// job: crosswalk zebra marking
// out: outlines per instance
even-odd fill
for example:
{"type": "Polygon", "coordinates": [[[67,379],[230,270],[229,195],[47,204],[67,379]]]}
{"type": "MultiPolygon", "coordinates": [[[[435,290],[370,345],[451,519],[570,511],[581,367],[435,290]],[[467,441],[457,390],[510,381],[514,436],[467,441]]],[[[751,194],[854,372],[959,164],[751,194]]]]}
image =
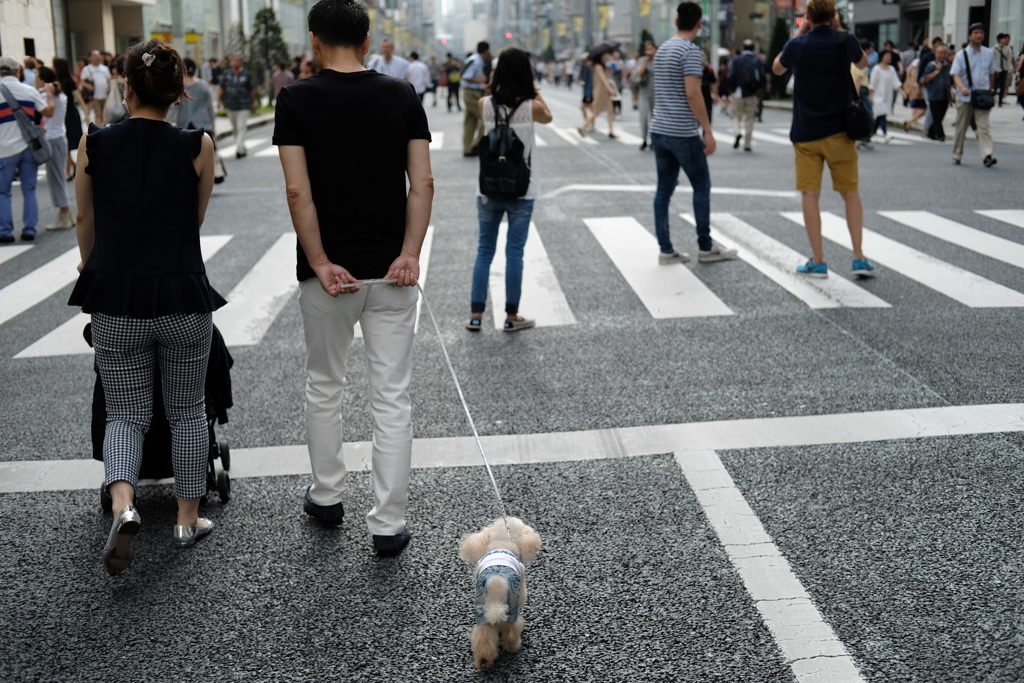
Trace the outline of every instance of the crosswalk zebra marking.
{"type": "Polygon", "coordinates": [[[1024,245],[956,222],[927,211],[878,211],[879,215],[934,237],[988,257],[1024,269],[1024,245]]]}
{"type": "Polygon", "coordinates": [[[778,145],[789,146],[793,144],[789,137],[785,137],[761,131],[754,129],[752,136],[754,140],[778,145]]]}
{"type": "Polygon", "coordinates": [[[549,125],[545,128],[551,131],[573,146],[577,146],[581,144],[586,145],[596,145],[600,144],[597,140],[586,136],[580,136],[576,129],[567,129],[549,125]]]}
{"type": "MultiPolygon", "coordinates": [[[[864,227],[863,236],[869,258],[889,267],[896,273],[915,281],[965,305],[973,308],[1024,307],[1024,294],[1015,291],[895,241],[864,227]]],[[[822,235],[828,240],[845,247],[850,243],[845,219],[831,212],[822,212],[822,235]]],[[[803,217],[801,212],[782,212],[783,217],[803,227],[803,217]]]]}
{"type": "MultiPolygon", "coordinates": [[[[537,327],[576,324],[576,320],[561,288],[536,225],[531,221],[523,256],[524,263],[521,302],[525,304],[530,318],[534,319],[537,327]]],[[[508,226],[505,221],[500,225],[497,241],[498,246],[491,266],[489,282],[495,329],[502,329],[505,317],[500,314],[505,304],[505,277],[507,264],[503,247],[506,243],[508,226]]]]}
{"type": "Polygon", "coordinates": [[[227,346],[250,346],[259,343],[288,300],[297,291],[298,283],[291,277],[295,261],[297,238],[293,231],[281,236],[232,290],[226,298],[229,304],[214,312],[214,322],[220,330],[227,346]]]}
{"type": "MultiPolygon", "coordinates": [[[[562,186],[543,195],[543,199],[551,199],[570,192],[604,192],[655,193],[657,189],[656,185],[622,184],[571,184],[562,186]]],[[[713,187],[711,189],[711,194],[753,197],[796,198],[798,194],[794,191],[782,191],[747,188],[713,187]]],[[[687,183],[675,189],[675,193],[692,193],[692,189],[687,183]]]]}
{"type": "MultiPolygon", "coordinates": [[[[90,322],[90,314],[79,313],[15,355],[14,359],[71,355],[82,355],[92,353],[92,350],[85,341],[82,332],[86,324],[90,322]]],[[[200,238],[203,261],[207,261],[232,239],[232,235],[208,235],[200,238]]]]}
{"type": "MultiPolygon", "coordinates": [[[[434,227],[429,225],[420,251],[419,264],[420,271],[418,281],[421,286],[425,285],[428,272],[428,269],[434,234],[434,227]]],[[[422,305],[422,299],[418,297],[416,319],[414,325],[414,332],[418,331],[420,312],[422,305]]],[[[363,337],[361,325],[357,322],[354,328],[354,339],[363,337]]]]}
{"type": "MultiPolygon", "coordinates": [[[[729,213],[712,213],[711,224],[715,232],[715,240],[738,249],[739,257],[813,309],[821,309],[845,307],[854,308],[891,308],[890,304],[834,273],[828,279],[810,279],[796,274],[794,267],[805,260],[805,256],[729,213]],[[729,239],[721,239],[723,234],[729,239]]],[[[682,218],[695,225],[692,214],[682,214],[682,218]]]]}
{"type": "Polygon", "coordinates": [[[431,141],[429,144],[429,151],[438,151],[442,149],[444,144],[445,136],[445,132],[431,132],[431,141]]]}
{"type": "Polygon", "coordinates": [[[1024,228],[1024,210],[976,210],[975,213],[1002,222],[1022,228],[1024,228]]]}
{"type": "Polygon", "coordinates": [[[0,325],[41,302],[75,281],[78,275],[77,266],[80,261],[80,253],[77,245],[54,259],[0,290],[0,325]]]}
{"type": "Polygon", "coordinates": [[[0,264],[12,259],[15,257],[32,249],[32,245],[21,245],[17,246],[7,246],[0,249],[0,264]]]}
{"type": "Polygon", "coordinates": [[[584,219],[584,222],[627,282],[655,319],[734,315],[733,311],[723,302],[687,267],[676,264],[661,267],[656,260],[659,250],[657,239],[632,216],[584,219]]]}
{"type": "Polygon", "coordinates": [[[545,147],[550,145],[544,138],[538,135],[535,130],[534,135],[535,146],[540,147],[545,147]]]}
{"type": "Polygon", "coordinates": [[[279,150],[277,146],[273,145],[267,147],[257,152],[253,155],[260,158],[273,157],[279,157],[279,150]]]}
{"type": "MultiPolygon", "coordinates": [[[[260,136],[262,137],[249,138],[246,142],[246,149],[248,155],[253,150],[262,146],[270,142],[271,138],[268,136],[260,136]]],[[[223,157],[234,157],[237,151],[237,146],[234,144],[230,144],[218,149],[218,153],[223,157]]]]}

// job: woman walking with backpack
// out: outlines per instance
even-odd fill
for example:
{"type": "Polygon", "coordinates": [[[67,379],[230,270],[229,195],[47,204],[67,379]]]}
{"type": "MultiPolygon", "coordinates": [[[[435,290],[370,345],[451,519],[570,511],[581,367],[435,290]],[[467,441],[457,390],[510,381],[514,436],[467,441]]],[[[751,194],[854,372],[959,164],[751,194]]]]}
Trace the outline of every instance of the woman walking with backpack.
{"type": "MultiPolygon", "coordinates": [[[[478,332],[482,327],[482,319],[486,306],[491,263],[496,250],[499,226],[504,215],[508,216],[505,283],[506,298],[504,332],[513,332],[533,327],[535,323],[519,315],[524,250],[535,199],[538,195],[538,176],[532,162],[532,152],[535,146],[533,123],[549,123],[552,119],[551,112],[535,87],[529,56],[522,50],[510,48],[502,52],[493,73],[491,87],[492,95],[481,99],[479,104],[487,140],[494,134],[499,119],[509,127],[523,145],[523,158],[529,170],[529,183],[525,193],[517,197],[502,196],[489,187],[478,188],[477,205],[479,228],[479,244],[472,277],[471,315],[466,329],[478,332]]],[[[487,150],[481,145],[481,169],[487,162],[487,150]]]]}

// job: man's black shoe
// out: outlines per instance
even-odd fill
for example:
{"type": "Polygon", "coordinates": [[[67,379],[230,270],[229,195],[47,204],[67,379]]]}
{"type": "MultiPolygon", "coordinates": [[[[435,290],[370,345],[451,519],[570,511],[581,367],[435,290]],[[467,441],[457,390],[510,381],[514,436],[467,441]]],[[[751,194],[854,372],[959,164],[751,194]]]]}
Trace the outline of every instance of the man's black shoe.
{"type": "Polygon", "coordinates": [[[28,233],[22,232],[20,236],[22,241],[34,241],[35,237],[35,233],[28,233]]]}
{"type": "Polygon", "coordinates": [[[247,154],[246,152],[236,152],[236,159],[246,158],[247,154]]]}
{"type": "Polygon", "coordinates": [[[990,167],[996,165],[997,161],[993,156],[989,155],[984,158],[983,163],[985,167],[990,167]]]}
{"type": "Polygon", "coordinates": [[[303,509],[306,514],[312,517],[322,524],[332,527],[335,527],[343,523],[344,513],[343,503],[339,503],[328,506],[322,506],[314,503],[310,497],[309,488],[307,488],[304,497],[303,509]]]}
{"type": "Polygon", "coordinates": [[[742,135],[736,135],[733,147],[734,149],[738,149],[740,145],[742,135]]]}
{"type": "Polygon", "coordinates": [[[15,239],[13,235],[0,235],[0,244],[6,244],[15,242],[15,239]]]}
{"type": "Polygon", "coordinates": [[[399,555],[409,543],[412,535],[408,528],[404,528],[399,534],[393,536],[381,535],[373,535],[373,543],[375,551],[379,557],[393,557],[399,555]]]}

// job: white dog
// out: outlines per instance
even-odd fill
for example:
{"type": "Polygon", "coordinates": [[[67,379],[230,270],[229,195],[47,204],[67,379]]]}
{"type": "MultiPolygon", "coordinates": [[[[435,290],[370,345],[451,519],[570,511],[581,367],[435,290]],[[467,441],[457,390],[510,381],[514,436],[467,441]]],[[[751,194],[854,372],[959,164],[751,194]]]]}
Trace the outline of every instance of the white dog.
{"type": "Polygon", "coordinates": [[[461,539],[459,557],[468,564],[477,565],[474,574],[476,623],[472,630],[471,642],[475,665],[478,670],[486,669],[493,665],[498,653],[499,639],[506,652],[519,651],[525,621],[521,611],[527,600],[525,566],[535,559],[540,549],[541,539],[539,533],[516,517],[497,518],[491,525],[461,539]],[[511,539],[506,530],[505,519],[511,532],[511,539]]]}

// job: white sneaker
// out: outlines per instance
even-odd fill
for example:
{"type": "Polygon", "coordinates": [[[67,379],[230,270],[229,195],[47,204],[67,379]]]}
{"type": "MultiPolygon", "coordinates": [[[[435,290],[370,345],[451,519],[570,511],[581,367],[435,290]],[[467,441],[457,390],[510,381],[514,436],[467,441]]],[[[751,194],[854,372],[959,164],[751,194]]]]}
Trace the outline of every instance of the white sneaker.
{"type": "Polygon", "coordinates": [[[76,227],[74,217],[69,213],[62,213],[58,215],[56,223],[46,226],[46,230],[51,231],[68,229],[76,227]]]}
{"type": "Polygon", "coordinates": [[[893,139],[893,135],[889,133],[885,134],[883,139],[885,144],[887,144],[893,139]]]}
{"type": "Polygon", "coordinates": [[[734,248],[727,248],[713,241],[711,250],[700,250],[698,253],[698,262],[705,263],[737,259],[738,251],[734,248]]]}
{"type": "Polygon", "coordinates": [[[663,253],[659,253],[659,260],[658,258],[659,265],[666,265],[676,263],[685,263],[690,261],[690,254],[674,251],[669,254],[663,253]]]}

